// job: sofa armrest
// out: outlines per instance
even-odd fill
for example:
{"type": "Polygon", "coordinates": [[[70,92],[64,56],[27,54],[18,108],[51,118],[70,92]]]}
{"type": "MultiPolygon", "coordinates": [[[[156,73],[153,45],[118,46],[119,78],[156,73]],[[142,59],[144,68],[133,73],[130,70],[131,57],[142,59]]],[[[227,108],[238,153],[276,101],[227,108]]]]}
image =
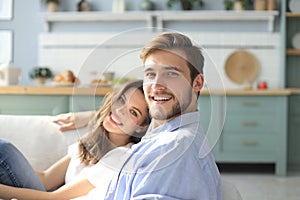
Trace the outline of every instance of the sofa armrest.
{"type": "Polygon", "coordinates": [[[41,116],[33,115],[35,116],[25,115],[0,115],[0,138],[5,139],[9,141],[13,144],[22,152],[32,165],[34,169],[39,170],[43,170],[47,168],[55,162],[61,158],[67,153],[67,149],[69,145],[75,142],[86,133],[86,128],[71,131],[63,132],[59,132],[57,124],[52,122],[54,116],[41,116]]]}

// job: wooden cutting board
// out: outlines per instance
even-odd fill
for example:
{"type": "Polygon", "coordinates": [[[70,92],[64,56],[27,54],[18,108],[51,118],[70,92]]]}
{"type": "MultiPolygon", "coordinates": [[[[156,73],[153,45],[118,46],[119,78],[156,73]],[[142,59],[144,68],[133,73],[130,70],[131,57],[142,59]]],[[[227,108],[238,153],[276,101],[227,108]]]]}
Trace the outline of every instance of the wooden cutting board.
{"type": "Polygon", "coordinates": [[[233,52],[227,59],[225,63],[225,72],[229,79],[238,84],[252,83],[256,78],[258,74],[259,70],[259,66],[256,58],[253,54],[248,51],[244,50],[238,50],[234,52],[233,52]]]}

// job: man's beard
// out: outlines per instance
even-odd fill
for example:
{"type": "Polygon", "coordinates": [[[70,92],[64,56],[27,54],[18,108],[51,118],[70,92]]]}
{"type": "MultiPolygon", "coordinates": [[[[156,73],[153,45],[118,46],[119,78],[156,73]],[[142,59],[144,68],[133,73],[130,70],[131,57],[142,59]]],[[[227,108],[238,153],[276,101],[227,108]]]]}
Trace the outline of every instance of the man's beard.
{"type": "Polygon", "coordinates": [[[180,106],[180,102],[176,99],[175,103],[172,107],[170,111],[167,111],[162,108],[163,107],[151,108],[150,106],[150,114],[153,119],[158,120],[166,120],[178,115],[182,114],[182,112],[186,110],[189,105],[190,105],[192,97],[192,90],[189,90],[188,99],[182,100],[182,104],[180,106]]]}

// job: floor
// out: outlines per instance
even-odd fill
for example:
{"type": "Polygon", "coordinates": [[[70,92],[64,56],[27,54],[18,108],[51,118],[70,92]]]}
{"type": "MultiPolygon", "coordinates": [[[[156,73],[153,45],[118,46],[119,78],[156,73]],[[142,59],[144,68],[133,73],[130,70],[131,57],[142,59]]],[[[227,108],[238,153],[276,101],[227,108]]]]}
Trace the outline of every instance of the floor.
{"type": "Polygon", "coordinates": [[[300,172],[290,172],[285,176],[276,176],[272,170],[261,169],[257,171],[237,170],[236,171],[232,170],[231,171],[221,170],[221,175],[223,179],[235,185],[244,200],[300,200],[300,189],[299,191],[300,183],[300,172]]]}

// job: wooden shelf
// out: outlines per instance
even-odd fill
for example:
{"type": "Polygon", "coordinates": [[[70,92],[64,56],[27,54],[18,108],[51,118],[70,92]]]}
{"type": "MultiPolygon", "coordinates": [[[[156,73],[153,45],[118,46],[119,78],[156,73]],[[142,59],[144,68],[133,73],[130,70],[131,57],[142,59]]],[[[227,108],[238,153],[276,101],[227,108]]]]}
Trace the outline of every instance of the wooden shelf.
{"type": "Polygon", "coordinates": [[[287,55],[300,55],[300,49],[287,49],[286,52],[287,55]]]}
{"type": "Polygon", "coordinates": [[[286,15],[286,17],[296,18],[300,18],[300,13],[295,13],[287,12],[286,15]]]}

